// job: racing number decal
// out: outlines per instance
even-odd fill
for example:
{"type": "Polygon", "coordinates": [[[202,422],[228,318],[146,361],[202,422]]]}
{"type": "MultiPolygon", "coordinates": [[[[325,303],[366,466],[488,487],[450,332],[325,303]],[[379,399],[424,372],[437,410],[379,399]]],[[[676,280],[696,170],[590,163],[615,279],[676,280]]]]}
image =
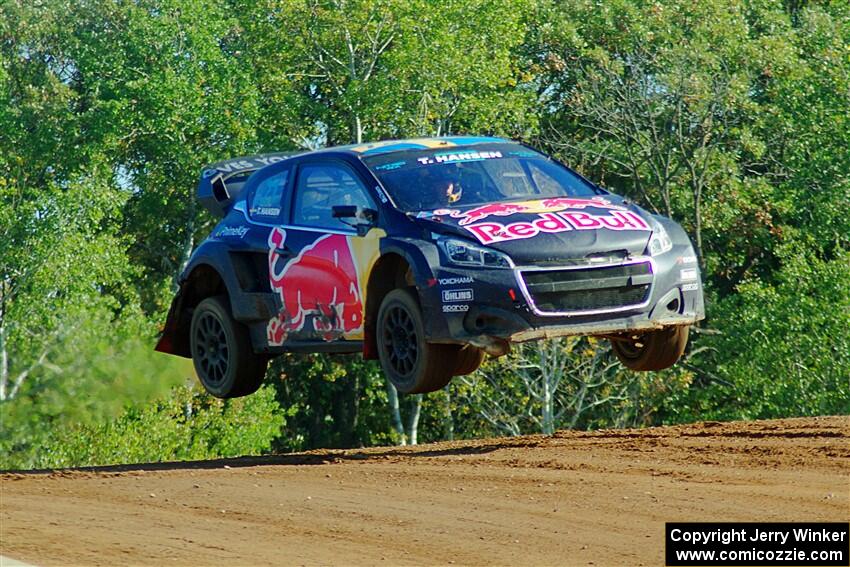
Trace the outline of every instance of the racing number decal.
{"type": "Polygon", "coordinates": [[[384,231],[373,230],[363,237],[341,234],[325,234],[302,249],[296,257],[284,262],[278,250],[284,248],[287,235],[284,228],[274,227],[270,233],[268,241],[269,249],[268,259],[269,277],[272,291],[280,301],[281,309],[267,324],[267,337],[269,346],[281,346],[291,333],[311,329],[328,341],[342,338],[354,340],[362,339],[365,310],[365,292],[369,274],[379,255],[379,242],[384,231]]]}

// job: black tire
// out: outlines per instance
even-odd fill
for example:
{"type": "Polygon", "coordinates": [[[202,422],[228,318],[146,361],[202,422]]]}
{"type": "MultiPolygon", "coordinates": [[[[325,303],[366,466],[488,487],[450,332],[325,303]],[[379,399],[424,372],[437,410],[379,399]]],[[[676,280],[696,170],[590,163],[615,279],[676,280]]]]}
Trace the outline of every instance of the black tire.
{"type": "Polygon", "coordinates": [[[689,333],[689,326],[672,326],[660,330],[625,336],[621,339],[612,339],[611,342],[614,353],[623,365],[634,371],[657,371],[671,367],[677,362],[683,353],[687,344],[689,333]]]}
{"type": "Polygon", "coordinates": [[[453,372],[454,376],[459,376],[468,375],[474,372],[480,367],[484,360],[485,356],[485,352],[481,349],[471,345],[466,345],[458,349],[456,366],[453,372]]]}
{"type": "Polygon", "coordinates": [[[237,322],[232,318],[226,296],[217,296],[202,300],[195,309],[192,318],[190,336],[190,345],[194,366],[200,382],[211,395],[220,398],[234,398],[254,393],[261,385],[266,371],[268,359],[253,352],[247,328],[237,322]]]}
{"type": "Polygon", "coordinates": [[[410,291],[403,289],[395,289],[388,293],[384,298],[379,309],[377,323],[377,339],[380,363],[386,376],[399,392],[405,394],[426,393],[441,389],[450,381],[456,366],[457,346],[429,343],[425,341],[424,324],[418,303],[410,291]]]}

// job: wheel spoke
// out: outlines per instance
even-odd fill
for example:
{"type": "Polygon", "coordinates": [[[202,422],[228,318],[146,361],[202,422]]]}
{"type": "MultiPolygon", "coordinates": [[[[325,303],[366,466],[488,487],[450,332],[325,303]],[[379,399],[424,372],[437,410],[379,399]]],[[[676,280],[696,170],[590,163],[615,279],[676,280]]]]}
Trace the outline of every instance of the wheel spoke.
{"type": "Polygon", "coordinates": [[[386,310],[381,323],[380,336],[383,343],[383,349],[382,354],[386,363],[395,373],[403,377],[409,376],[415,370],[419,357],[419,349],[415,317],[404,305],[394,304],[386,310]]]}

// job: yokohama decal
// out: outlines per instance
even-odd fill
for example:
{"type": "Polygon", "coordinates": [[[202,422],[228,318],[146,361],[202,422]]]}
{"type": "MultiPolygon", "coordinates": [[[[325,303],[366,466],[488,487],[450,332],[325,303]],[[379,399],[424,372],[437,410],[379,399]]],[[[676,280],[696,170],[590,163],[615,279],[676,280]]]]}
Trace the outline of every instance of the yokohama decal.
{"type": "Polygon", "coordinates": [[[468,231],[472,232],[481,243],[485,244],[530,238],[542,233],[557,233],[575,230],[592,230],[605,229],[619,231],[651,231],[650,226],[638,215],[631,211],[614,211],[606,215],[597,215],[585,212],[559,212],[538,214],[535,220],[504,224],[495,222],[482,222],[465,226],[468,231]]]}

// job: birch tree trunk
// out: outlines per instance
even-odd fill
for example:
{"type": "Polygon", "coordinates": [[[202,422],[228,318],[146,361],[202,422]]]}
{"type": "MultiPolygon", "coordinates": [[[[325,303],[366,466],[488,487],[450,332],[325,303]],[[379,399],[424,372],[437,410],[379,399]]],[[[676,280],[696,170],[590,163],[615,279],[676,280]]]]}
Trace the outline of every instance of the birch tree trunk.
{"type": "Polygon", "coordinates": [[[407,439],[404,426],[401,417],[399,403],[398,392],[391,382],[387,379],[386,383],[388,395],[388,403],[390,407],[393,426],[399,436],[399,445],[407,445],[407,439]]]}
{"type": "Polygon", "coordinates": [[[6,336],[7,330],[6,317],[7,309],[8,289],[11,287],[5,277],[0,283],[0,402],[6,399],[7,388],[9,377],[9,368],[6,336]]]}
{"type": "Polygon", "coordinates": [[[418,441],[418,424],[420,419],[423,396],[422,394],[414,395],[413,402],[413,407],[410,414],[408,424],[408,440],[410,445],[416,445],[418,441]]]}
{"type": "Polygon", "coordinates": [[[452,400],[450,389],[447,386],[444,390],[446,407],[444,418],[444,436],[445,440],[452,441],[454,440],[454,424],[452,408],[451,404],[452,400]]]}
{"type": "Polygon", "coordinates": [[[0,313],[0,401],[6,400],[7,385],[9,376],[8,363],[8,356],[6,342],[6,328],[2,318],[2,313],[0,313]]]}

